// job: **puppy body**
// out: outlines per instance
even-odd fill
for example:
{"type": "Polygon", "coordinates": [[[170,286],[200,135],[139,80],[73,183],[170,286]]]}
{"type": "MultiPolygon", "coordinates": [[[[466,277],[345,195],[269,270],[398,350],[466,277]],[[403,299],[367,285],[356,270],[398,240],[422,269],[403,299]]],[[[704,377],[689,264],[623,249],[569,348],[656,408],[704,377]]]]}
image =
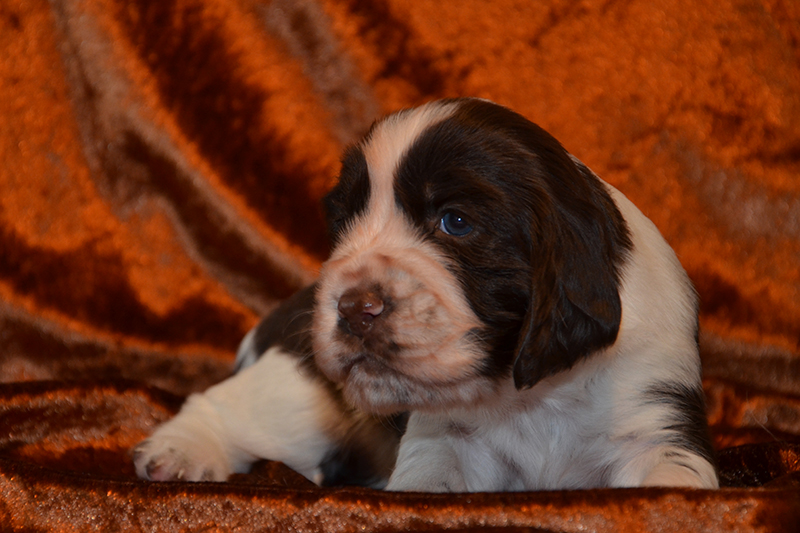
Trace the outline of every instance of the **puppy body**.
{"type": "Polygon", "coordinates": [[[508,380],[491,400],[473,408],[452,409],[445,413],[412,413],[389,489],[408,490],[424,485],[428,490],[455,491],[486,491],[606,487],[665,486],[717,487],[717,477],[702,437],[676,436],[676,426],[689,423],[685,413],[676,412],[670,400],[686,394],[686,403],[702,401],[698,387],[699,366],[692,322],[669,324],[659,318],[666,316],[692,316],[696,304],[687,278],[654,226],[623,195],[608,187],[630,226],[634,246],[643,253],[633,254],[626,265],[621,293],[623,317],[616,343],[568,370],[541,381],[531,389],[519,391],[508,380]],[[702,453],[688,451],[695,446],[701,446],[702,453]]]}
{"type": "Polygon", "coordinates": [[[189,401],[179,415],[137,448],[135,460],[139,475],[153,479],[223,479],[259,457],[282,461],[318,483],[354,482],[396,490],[461,491],[523,490],[658,485],[712,488],[718,485],[705,425],[697,343],[696,297],[685,272],[653,224],[619,192],[601,181],[545,132],[516,114],[489,102],[468,99],[439,102],[395,114],[376,124],[363,142],[346,153],[339,184],[325,200],[335,247],[315,286],[292,298],[248,335],[240,346],[237,375],[189,401]]]}

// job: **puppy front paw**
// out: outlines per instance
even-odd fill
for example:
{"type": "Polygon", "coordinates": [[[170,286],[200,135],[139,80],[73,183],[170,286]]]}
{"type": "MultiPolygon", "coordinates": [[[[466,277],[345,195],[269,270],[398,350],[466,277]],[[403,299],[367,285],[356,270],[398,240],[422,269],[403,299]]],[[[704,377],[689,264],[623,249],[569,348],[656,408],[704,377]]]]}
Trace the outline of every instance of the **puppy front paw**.
{"type": "Polygon", "coordinates": [[[214,406],[204,394],[190,396],[177,416],[159,427],[152,435],[131,450],[131,454],[138,477],[154,481],[225,481],[236,468],[235,459],[228,451],[233,448],[228,441],[229,437],[222,420],[214,406]]]}
{"type": "Polygon", "coordinates": [[[386,487],[386,491],[401,491],[451,493],[469,492],[466,481],[455,458],[445,454],[434,454],[429,457],[420,458],[416,461],[399,461],[386,487]]]}
{"type": "Polygon", "coordinates": [[[670,463],[666,462],[658,465],[646,476],[641,484],[643,486],[680,487],[704,489],[714,489],[719,488],[719,484],[717,474],[713,466],[707,461],[697,456],[688,455],[683,458],[684,463],[670,463]]]}
{"type": "Polygon", "coordinates": [[[156,434],[139,444],[131,451],[137,475],[141,478],[153,481],[225,481],[232,472],[225,454],[208,443],[196,440],[190,436],[162,435],[156,434]]]}
{"type": "Polygon", "coordinates": [[[407,492],[457,493],[468,492],[468,488],[462,476],[458,475],[453,475],[441,477],[423,475],[421,476],[401,476],[392,478],[385,488],[386,491],[407,492]]]}

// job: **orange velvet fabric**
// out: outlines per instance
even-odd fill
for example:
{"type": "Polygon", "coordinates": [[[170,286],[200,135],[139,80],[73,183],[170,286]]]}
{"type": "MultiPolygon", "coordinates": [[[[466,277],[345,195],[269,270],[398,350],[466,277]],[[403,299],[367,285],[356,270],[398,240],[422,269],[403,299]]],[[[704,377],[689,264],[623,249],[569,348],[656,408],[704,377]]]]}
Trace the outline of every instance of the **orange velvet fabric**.
{"type": "Polygon", "coordinates": [[[774,531],[800,524],[800,7],[792,0],[473,1],[329,0],[7,0],[0,5],[0,522],[9,530],[40,531],[361,530],[774,531]],[[702,297],[700,339],[709,412],[723,483],[721,491],[646,489],[463,495],[392,494],[353,488],[319,489],[278,463],[262,462],[250,473],[220,484],[151,483],[136,479],[127,450],[175,412],[184,397],[228,376],[238,341],[263,313],[314,278],[328,251],[319,200],[335,181],[339,154],[381,114],[443,96],[482,96],[512,107],[549,130],[573,153],[628,196],[652,219],[675,249],[702,297]]]}

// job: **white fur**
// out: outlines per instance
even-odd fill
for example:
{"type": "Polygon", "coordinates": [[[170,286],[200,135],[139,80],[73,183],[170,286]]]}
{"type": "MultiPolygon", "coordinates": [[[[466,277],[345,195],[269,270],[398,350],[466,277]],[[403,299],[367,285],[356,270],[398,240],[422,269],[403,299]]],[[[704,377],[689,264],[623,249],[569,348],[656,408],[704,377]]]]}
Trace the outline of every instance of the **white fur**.
{"type": "Polygon", "coordinates": [[[201,394],[192,395],[175,418],[158,428],[152,436],[137,447],[134,453],[137,475],[156,480],[223,481],[233,472],[246,472],[254,460],[265,458],[283,462],[312,481],[321,481],[319,465],[343,430],[343,420],[334,400],[324,387],[301,373],[297,358],[272,348],[253,364],[201,394]]]}
{"type": "Polygon", "coordinates": [[[256,353],[254,344],[255,340],[256,328],[254,327],[247,333],[240,343],[236,356],[234,367],[238,369],[242,369],[253,365],[257,361],[260,354],[256,353]]]}

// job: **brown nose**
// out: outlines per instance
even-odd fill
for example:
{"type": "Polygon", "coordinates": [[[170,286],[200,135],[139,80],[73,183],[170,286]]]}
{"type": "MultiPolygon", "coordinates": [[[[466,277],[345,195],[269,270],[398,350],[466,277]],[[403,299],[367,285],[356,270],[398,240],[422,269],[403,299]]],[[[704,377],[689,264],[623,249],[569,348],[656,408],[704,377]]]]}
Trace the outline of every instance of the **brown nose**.
{"type": "Polygon", "coordinates": [[[358,337],[362,337],[373,328],[375,320],[384,312],[385,308],[384,300],[376,290],[350,289],[341,296],[338,303],[338,310],[340,318],[340,326],[348,332],[358,337]]]}

